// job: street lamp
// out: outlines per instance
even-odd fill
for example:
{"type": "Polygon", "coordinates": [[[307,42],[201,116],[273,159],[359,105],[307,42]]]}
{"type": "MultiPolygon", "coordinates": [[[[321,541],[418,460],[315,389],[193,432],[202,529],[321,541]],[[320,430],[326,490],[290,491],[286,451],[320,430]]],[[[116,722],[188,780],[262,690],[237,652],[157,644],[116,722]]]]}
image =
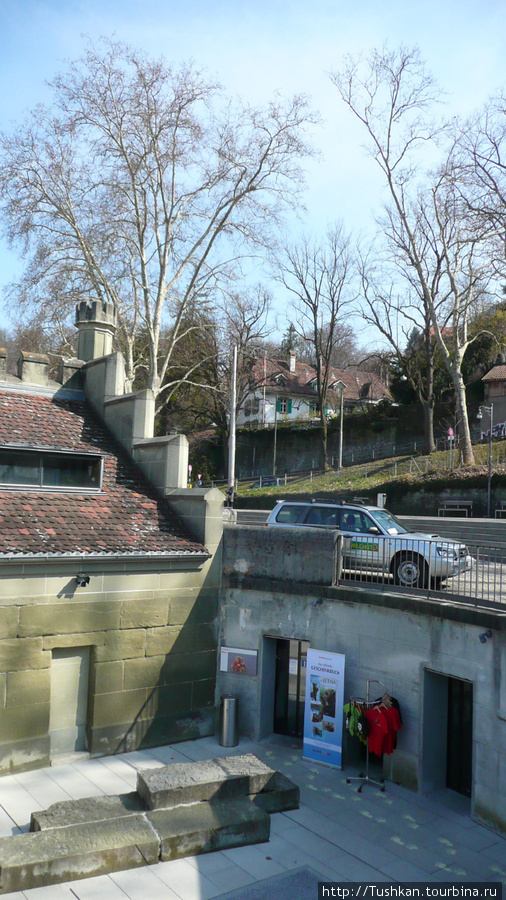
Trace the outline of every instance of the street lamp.
{"type": "Polygon", "coordinates": [[[487,498],[487,517],[491,517],[491,488],[492,466],[492,445],[493,423],[493,412],[494,408],[492,403],[489,407],[480,405],[477,416],[478,420],[481,420],[483,416],[483,411],[488,412],[490,417],[489,442],[488,465],[488,475],[487,498]]]}

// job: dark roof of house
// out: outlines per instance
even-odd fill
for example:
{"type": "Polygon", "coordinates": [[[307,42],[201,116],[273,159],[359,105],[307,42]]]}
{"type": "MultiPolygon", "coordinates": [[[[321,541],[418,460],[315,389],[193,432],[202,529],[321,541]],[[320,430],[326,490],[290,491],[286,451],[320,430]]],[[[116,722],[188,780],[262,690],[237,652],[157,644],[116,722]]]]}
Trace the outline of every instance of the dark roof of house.
{"type": "Polygon", "coordinates": [[[499,365],[492,368],[482,379],[482,381],[486,382],[506,380],[506,365],[499,365]]]}
{"type": "MultiPolygon", "coordinates": [[[[296,362],[294,374],[289,371],[289,362],[285,360],[268,358],[265,362],[265,381],[266,387],[274,389],[281,394],[293,394],[315,398],[315,393],[312,384],[317,374],[315,368],[308,364],[296,362]],[[279,382],[280,377],[284,380],[284,384],[279,382]]],[[[345,399],[349,401],[391,399],[391,395],[388,388],[375,373],[362,371],[356,367],[349,367],[345,368],[331,367],[329,375],[329,385],[330,391],[339,381],[345,385],[344,392],[345,399]]],[[[264,384],[264,359],[258,359],[254,367],[254,376],[259,386],[264,384]]],[[[339,385],[336,393],[341,390],[339,385]]]]}
{"type": "Polygon", "coordinates": [[[169,506],[156,492],[85,402],[6,391],[0,389],[0,448],[13,445],[25,449],[46,449],[74,451],[98,454],[103,457],[103,479],[101,492],[65,492],[48,488],[31,490],[0,488],[0,555],[83,555],[208,554],[204,547],[190,538],[186,530],[169,506]]]}

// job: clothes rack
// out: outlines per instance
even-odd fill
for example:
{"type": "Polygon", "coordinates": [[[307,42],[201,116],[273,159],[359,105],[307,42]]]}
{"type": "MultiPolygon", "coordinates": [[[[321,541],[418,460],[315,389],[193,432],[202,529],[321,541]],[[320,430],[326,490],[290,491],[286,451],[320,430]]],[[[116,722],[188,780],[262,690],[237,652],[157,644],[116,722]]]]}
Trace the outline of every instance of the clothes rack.
{"type": "MultiPolygon", "coordinates": [[[[346,783],[349,784],[354,781],[361,781],[357,791],[360,793],[364,784],[372,784],[379,787],[380,791],[385,792],[384,777],[378,781],[370,777],[369,772],[369,743],[367,740],[366,745],[366,763],[365,772],[361,773],[357,776],[351,776],[346,778],[346,783]]],[[[355,702],[364,704],[367,708],[371,708],[377,704],[377,701],[371,701],[370,696],[370,688],[371,684],[379,684],[384,688],[384,692],[388,693],[385,685],[380,681],[367,679],[366,684],[366,696],[365,701],[363,698],[353,697],[349,699],[355,702]]]]}

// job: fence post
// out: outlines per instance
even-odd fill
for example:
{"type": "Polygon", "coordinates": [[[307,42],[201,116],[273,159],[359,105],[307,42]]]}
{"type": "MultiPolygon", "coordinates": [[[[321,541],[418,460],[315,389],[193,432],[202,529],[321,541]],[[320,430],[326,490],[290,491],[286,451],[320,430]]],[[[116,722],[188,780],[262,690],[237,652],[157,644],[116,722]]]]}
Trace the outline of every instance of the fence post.
{"type": "Polygon", "coordinates": [[[336,536],[335,551],[335,564],[334,568],[335,574],[335,584],[338,584],[341,577],[342,571],[342,534],[338,533],[336,536]]]}
{"type": "Polygon", "coordinates": [[[398,471],[398,465],[396,461],[394,464],[394,476],[397,477],[398,471]]]}

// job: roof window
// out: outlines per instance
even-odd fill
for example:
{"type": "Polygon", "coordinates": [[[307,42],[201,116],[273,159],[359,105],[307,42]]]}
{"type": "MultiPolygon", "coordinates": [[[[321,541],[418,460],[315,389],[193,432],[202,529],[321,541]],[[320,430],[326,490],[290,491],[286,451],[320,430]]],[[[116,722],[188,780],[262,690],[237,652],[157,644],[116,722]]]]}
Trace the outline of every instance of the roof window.
{"type": "Polygon", "coordinates": [[[97,491],[101,489],[102,471],[102,460],[100,456],[40,450],[29,450],[9,448],[0,448],[0,486],[9,488],[20,487],[28,489],[38,489],[72,491],[97,491]]]}

